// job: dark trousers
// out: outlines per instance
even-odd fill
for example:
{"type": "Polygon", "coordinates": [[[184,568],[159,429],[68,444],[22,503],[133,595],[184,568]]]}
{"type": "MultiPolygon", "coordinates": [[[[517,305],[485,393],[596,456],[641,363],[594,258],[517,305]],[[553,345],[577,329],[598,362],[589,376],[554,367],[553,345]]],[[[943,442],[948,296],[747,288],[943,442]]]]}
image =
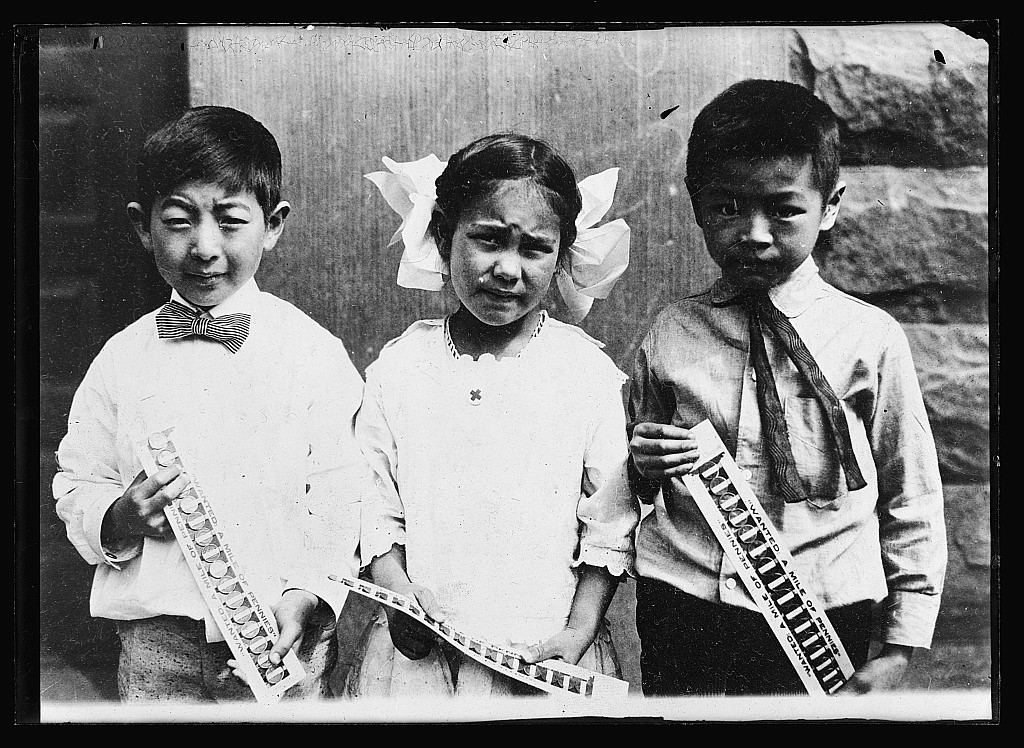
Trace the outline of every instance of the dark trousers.
{"type": "MultiPolygon", "coordinates": [[[[643,693],[648,696],[806,694],[806,689],[768,624],[759,612],[705,601],[659,581],[640,577],[636,587],[636,623],[641,645],[641,669],[643,693]]],[[[856,670],[866,661],[872,633],[871,601],[826,610],[827,614],[856,670]]]]}

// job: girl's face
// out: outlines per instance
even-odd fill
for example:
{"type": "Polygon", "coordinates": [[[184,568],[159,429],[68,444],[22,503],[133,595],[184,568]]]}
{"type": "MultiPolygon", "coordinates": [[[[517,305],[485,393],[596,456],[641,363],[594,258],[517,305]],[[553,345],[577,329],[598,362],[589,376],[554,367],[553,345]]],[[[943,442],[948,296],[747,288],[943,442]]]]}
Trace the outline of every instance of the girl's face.
{"type": "Polygon", "coordinates": [[[449,265],[452,286],[463,306],[479,320],[491,326],[508,325],[522,318],[538,306],[548,289],[557,265],[561,235],[561,221],[532,180],[501,181],[496,189],[472,202],[461,211],[451,242],[449,265]]]}

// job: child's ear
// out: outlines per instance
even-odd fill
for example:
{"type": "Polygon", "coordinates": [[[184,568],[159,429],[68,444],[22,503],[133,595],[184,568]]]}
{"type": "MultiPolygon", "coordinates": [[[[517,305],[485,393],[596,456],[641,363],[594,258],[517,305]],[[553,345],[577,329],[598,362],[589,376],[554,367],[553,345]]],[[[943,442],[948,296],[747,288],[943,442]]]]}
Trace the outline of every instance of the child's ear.
{"type": "Polygon", "coordinates": [[[831,195],[826,203],[822,219],[819,230],[824,231],[830,230],[834,225],[837,218],[842,197],[845,191],[846,186],[844,182],[840,181],[837,184],[831,195]]]}
{"type": "Polygon", "coordinates": [[[263,248],[265,252],[272,250],[277,243],[283,231],[285,222],[290,212],[290,204],[285,201],[281,201],[270,215],[266,218],[266,228],[263,248]]]}
{"type": "Polygon", "coordinates": [[[126,207],[127,214],[132,225],[142,244],[147,251],[151,251],[152,247],[151,241],[150,222],[150,216],[146,214],[141,205],[137,202],[130,202],[126,207]]]}
{"type": "Polygon", "coordinates": [[[697,198],[693,191],[689,182],[684,179],[684,182],[690,202],[695,221],[699,228],[703,229],[702,222],[702,217],[697,198]]]}
{"type": "Polygon", "coordinates": [[[449,233],[446,224],[446,216],[439,208],[435,207],[432,213],[431,219],[427,227],[427,231],[437,247],[446,271],[449,267],[450,255],[450,248],[449,243],[446,237],[449,233]]]}

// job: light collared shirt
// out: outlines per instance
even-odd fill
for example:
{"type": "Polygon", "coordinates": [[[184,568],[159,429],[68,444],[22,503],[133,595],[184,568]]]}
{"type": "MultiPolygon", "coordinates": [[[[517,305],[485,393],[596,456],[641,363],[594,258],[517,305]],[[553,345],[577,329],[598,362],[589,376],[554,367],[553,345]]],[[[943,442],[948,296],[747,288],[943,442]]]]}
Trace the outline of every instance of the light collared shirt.
{"type": "MultiPolygon", "coordinates": [[[[898,323],[886,313],[825,283],[810,256],[788,279],[770,290],[770,299],[793,324],[844,407],[857,459],[868,485],[849,492],[828,427],[813,393],[776,339],[766,331],[765,344],[786,418],[794,459],[808,499],[788,504],[769,489],[770,472],[763,454],[755,375],[750,358],[747,314],[742,304],[728,302],[737,294],[721,280],[704,293],[674,303],[660,312],[636,354],[628,409],[630,427],[640,422],[658,422],[689,428],[709,418],[741,469],[749,472],[749,482],[794,557],[797,573],[826,609],[869,600],[882,601],[881,641],[918,647],[930,647],[943,585],[947,556],[942,491],[934,443],[906,337],[898,323]]],[[[662,581],[703,599],[751,609],[757,609],[680,478],[650,485],[631,470],[633,489],[654,508],[638,527],[637,574],[662,581]]]]}
{"type": "MultiPolygon", "coordinates": [[[[352,574],[357,568],[360,489],[366,468],[354,438],[354,417],[361,399],[362,381],[341,341],[294,306],[260,289],[253,280],[206,314],[215,317],[244,311],[252,316],[249,336],[236,354],[214,340],[192,337],[178,340],[158,338],[154,310],[112,337],[97,355],[73,399],[67,431],[56,454],[60,468],[52,483],[57,512],[66,524],[68,538],[87,562],[96,566],[90,604],[92,615],[121,621],[173,614],[205,621],[209,641],[223,639],[175,540],[139,537],[118,548],[101,544],[102,518],[143,469],[136,448],[153,432],[173,426],[172,439],[216,512],[220,526],[244,575],[267,605],[273,606],[287,588],[303,588],[326,600],[338,614],[346,596],[341,585],[326,578],[329,573],[352,574]]],[[[191,306],[176,291],[170,299],[191,306]]]]}

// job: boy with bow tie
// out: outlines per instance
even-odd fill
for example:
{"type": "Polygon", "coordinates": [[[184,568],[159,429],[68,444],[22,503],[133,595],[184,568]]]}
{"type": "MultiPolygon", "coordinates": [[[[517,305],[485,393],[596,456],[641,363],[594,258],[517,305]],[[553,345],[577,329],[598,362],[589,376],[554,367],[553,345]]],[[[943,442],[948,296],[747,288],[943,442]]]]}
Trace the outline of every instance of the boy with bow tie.
{"type": "Polygon", "coordinates": [[[946,552],[942,493],[934,444],[906,338],[896,321],[883,311],[839,291],[820,278],[811,255],[820,233],[833,227],[845,186],[839,179],[839,131],[834,112],[799,85],[748,79],[725,90],[697,115],[688,144],[686,186],[709,252],[722,274],[711,288],[663,309],[637,351],[629,401],[630,477],[634,492],[654,509],[639,525],[637,544],[637,619],[645,695],[802,693],[801,681],[726,557],[680,477],[696,467],[697,446],[688,429],[708,418],[736,460],[794,558],[797,573],[822,603],[857,670],[841,692],[858,693],[897,686],[915,647],[930,647],[944,579],[946,552]],[[870,658],[875,602],[879,645],[870,658]]]}
{"type": "Polygon", "coordinates": [[[341,341],[289,303],[259,289],[253,277],[264,253],[275,248],[291,206],[280,200],[281,155],[273,135],[251,116],[227,107],[192,108],[147,138],[138,164],[139,201],[128,204],[128,214],[141,241],[172,290],[169,302],[112,337],[93,361],[72,403],[67,432],[56,455],[61,469],[52,483],[58,513],[66,523],[68,537],[86,561],[96,566],[90,604],[92,616],[115,619],[122,644],[117,681],[122,700],[177,699],[200,701],[253,698],[243,680],[230,675],[230,652],[190,572],[163,509],[185,490],[191,477],[201,485],[231,541],[234,557],[254,592],[275,612],[280,633],[269,656],[276,663],[293,647],[308,675],[286,695],[314,699],[331,695],[328,679],[337,657],[336,622],[344,597],[327,577],[328,572],[355,573],[362,459],[353,437],[353,418],[361,400],[362,382],[341,341]],[[184,475],[173,464],[147,477],[134,451],[151,433],[170,427],[195,476],[184,475]]]}

